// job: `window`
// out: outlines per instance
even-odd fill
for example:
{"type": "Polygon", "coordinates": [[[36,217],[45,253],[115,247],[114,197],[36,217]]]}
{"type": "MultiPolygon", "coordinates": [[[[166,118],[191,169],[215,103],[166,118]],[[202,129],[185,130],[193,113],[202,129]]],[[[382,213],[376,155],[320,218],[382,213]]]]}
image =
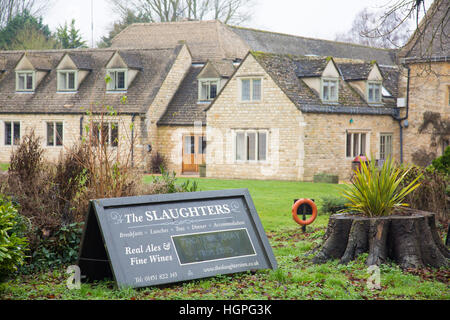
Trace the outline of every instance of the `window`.
{"type": "Polygon", "coordinates": [[[4,122],[5,131],[4,129],[5,137],[5,145],[10,146],[15,145],[19,145],[20,143],[20,122],[4,122]]]}
{"type": "Polygon", "coordinates": [[[259,131],[249,130],[247,131],[237,131],[235,137],[235,144],[236,148],[235,153],[236,157],[234,158],[238,161],[265,161],[267,158],[267,131],[259,131]]]}
{"type": "Polygon", "coordinates": [[[322,79],[322,100],[324,101],[333,102],[337,102],[338,100],[338,80],[336,79],[330,80],[332,79],[322,79]]]}
{"type": "Polygon", "coordinates": [[[33,91],[34,89],[34,72],[30,71],[32,72],[16,72],[16,91],[33,91]]]}
{"type": "Polygon", "coordinates": [[[385,160],[386,160],[391,157],[393,148],[392,147],[392,134],[381,134],[380,137],[380,159],[385,160]]]}
{"type": "Polygon", "coordinates": [[[76,71],[58,71],[58,91],[74,91],[77,89],[76,86],[76,81],[77,75],[76,71]]]}
{"type": "Polygon", "coordinates": [[[207,145],[206,138],[205,136],[199,136],[198,138],[199,154],[206,154],[206,149],[207,145]]]}
{"type": "Polygon", "coordinates": [[[346,154],[347,158],[350,158],[355,157],[362,154],[362,155],[366,155],[367,153],[367,133],[359,132],[360,133],[352,132],[347,132],[346,139],[346,154]]]}
{"type": "Polygon", "coordinates": [[[108,73],[110,80],[107,85],[108,86],[108,90],[112,91],[125,90],[127,89],[127,71],[125,70],[109,70],[108,73]]]}
{"type": "Polygon", "coordinates": [[[255,78],[257,79],[241,79],[241,101],[261,101],[262,97],[262,81],[263,80],[255,78]]]}
{"type": "Polygon", "coordinates": [[[63,123],[61,122],[47,122],[47,146],[62,146],[63,144],[63,123]]]}
{"type": "Polygon", "coordinates": [[[381,83],[368,82],[368,102],[371,103],[379,103],[382,101],[381,98],[381,91],[382,93],[381,83]]]}
{"type": "Polygon", "coordinates": [[[105,145],[109,145],[113,147],[117,147],[119,140],[118,127],[118,123],[112,123],[105,122],[101,124],[97,122],[93,122],[93,144],[97,146],[100,144],[105,145]]]}
{"type": "Polygon", "coordinates": [[[219,81],[215,80],[203,80],[198,82],[200,87],[199,90],[199,100],[202,101],[207,101],[212,100],[217,96],[218,90],[218,85],[219,81]]]}

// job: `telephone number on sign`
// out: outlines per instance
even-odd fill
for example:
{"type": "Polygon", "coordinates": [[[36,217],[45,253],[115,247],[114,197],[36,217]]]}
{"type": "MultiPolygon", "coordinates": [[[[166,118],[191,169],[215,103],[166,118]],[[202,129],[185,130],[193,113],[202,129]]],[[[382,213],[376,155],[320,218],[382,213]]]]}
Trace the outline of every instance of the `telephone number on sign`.
{"type": "Polygon", "coordinates": [[[161,280],[165,280],[175,278],[177,278],[177,272],[171,272],[169,273],[163,273],[159,274],[147,275],[143,276],[135,277],[135,282],[138,283],[147,282],[151,282],[161,280]]]}

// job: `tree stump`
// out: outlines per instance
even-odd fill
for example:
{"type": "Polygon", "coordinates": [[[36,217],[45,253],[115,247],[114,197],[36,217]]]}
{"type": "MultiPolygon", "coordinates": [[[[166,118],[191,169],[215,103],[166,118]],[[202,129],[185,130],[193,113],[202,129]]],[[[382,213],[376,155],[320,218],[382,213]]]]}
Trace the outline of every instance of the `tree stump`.
{"type": "Polygon", "coordinates": [[[368,253],[366,265],[380,265],[389,259],[394,261],[402,268],[419,268],[427,266],[435,267],[450,266],[450,252],[443,243],[437,232],[434,213],[427,212],[410,209],[400,209],[392,216],[371,218],[352,214],[336,214],[331,216],[325,236],[319,252],[313,259],[313,263],[322,263],[334,259],[340,259],[340,263],[345,264],[355,259],[362,253],[368,253]]]}

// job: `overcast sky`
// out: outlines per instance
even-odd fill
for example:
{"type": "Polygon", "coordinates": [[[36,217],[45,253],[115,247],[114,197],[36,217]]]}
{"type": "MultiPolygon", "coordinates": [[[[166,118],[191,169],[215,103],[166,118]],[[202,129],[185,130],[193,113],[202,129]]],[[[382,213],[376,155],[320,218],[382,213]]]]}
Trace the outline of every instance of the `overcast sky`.
{"type": "MultiPolygon", "coordinates": [[[[356,14],[365,7],[376,9],[386,8],[387,4],[391,3],[395,0],[253,0],[258,3],[253,7],[254,13],[253,18],[244,26],[271,31],[316,38],[333,40],[336,33],[345,31],[349,29],[356,14]]],[[[74,1],[62,0],[52,0],[52,4],[48,11],[44,13],[44,23],[48,24],[53,32],[58,25],[63,25],[65,21],[70,22],[73,17],[76,21],[76,27],[82,31],[83,38],[91,45],[91,0],[78,0],[74,1]]],[[[93,0],[94,24],[94,38],[95,44],[101,36],[106,35],[113,22],[118,19],[118,15],[113,12],[107,0],[93,0]]],[[[432,1],[428,0],[427,8],[432,1]]]]}

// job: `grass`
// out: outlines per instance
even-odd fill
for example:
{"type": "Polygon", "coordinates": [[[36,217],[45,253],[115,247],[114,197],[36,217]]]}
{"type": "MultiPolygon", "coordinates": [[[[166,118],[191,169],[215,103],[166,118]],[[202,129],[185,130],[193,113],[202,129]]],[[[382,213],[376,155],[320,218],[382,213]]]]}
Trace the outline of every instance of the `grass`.
{"type": "Polygon", "coordinates": [[[9,167],[9,163],[0,163],[0,171],[7,171],[9,167]]]}
{"type": "MultiPolygon", "coordinates": [[[[321,243],[328,221],[328,215],[322,213],[313,224],[307,227],[307,233],[301,232],[300,227],[293,222],[290,211],[294,199],[305,197],[316,199],[320,211],[321,205],[321,197],[337,194],[338,186],[334,185],[293,182],[233,180],[196,179],[201,190],[248,188],[256,206],[279,266],[278,270],[265,270],[228,275],[224,275],[181,283],[140,289],[117,289],[113,281],[103,281],[92,284],[82,284],[81,290],[69,290],[66,286],[67,275],[64,269],[58,269],[44,273],[18,277],[0,285],[0,299],[114,299],[135,300],[144,299],[229,300],[292,299],[296,300],[309,299],[345,300],[350,299],[450,299],[450,273],[449,269],[402,270],[394,264],[382,265],[380,269],[381,281],[381,290],[369,290],[366,283],[370,275],[364,262],[366,254],[346,265],[341,265],[335,260],[318,266],[311,262],[312,255],[307,255],[314,247],[321,243]]],[[[151,177],[146,177],[146,181],[151,181],[151,177]]]]}

